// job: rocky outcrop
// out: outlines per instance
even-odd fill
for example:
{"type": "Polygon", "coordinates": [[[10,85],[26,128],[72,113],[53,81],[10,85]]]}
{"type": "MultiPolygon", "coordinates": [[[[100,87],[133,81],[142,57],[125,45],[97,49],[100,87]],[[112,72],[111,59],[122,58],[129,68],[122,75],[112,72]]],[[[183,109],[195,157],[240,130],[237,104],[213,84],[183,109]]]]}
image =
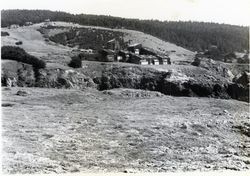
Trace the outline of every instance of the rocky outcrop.
{"type": "Polygon", "coordinates": [[[245,71],[244,72],[237,75],[233,80],[234,82],[240,84],[245,87],[249,87],[250,77],[250,73],[245,71]]]}
{"type": "Polygon", "coordinates": [[[20,87],[35,87],[58,88],[68,88],[83,89],[89,87],[95,88],[96,86],[92,79],[88,77],[81,73],[74,70],[51,69],[34,69],[32,65],[22,63],[10,60],[2,60],[2,71],[1,78],[2,86],[6,86],[13,87],[17,86],[20,87]]]}
{"type": "Polygon", "coordinates": [[[229,79],[231,82],[234,76],[232,72],[224,65],[226,64],[216,61],[215,61],[211,59],[205,58],[206,57],[198,58],[196,57],[192,63],[191,64],[198,67],[203,68],[207,70],[208,70],[212,71],[218,75],[219,75],[228,79],[229,79]]]}
{"type": "Polygon", "coordinates": [[[116,98],[146,98],[159,97],[163,97],[164,95],[159,92],[151,91],[142,90],[136,89],[114,89],[110,90],[104,90],[103,93],[104,94],[112,96],[116,98]]]}
{"type": "Polygon", "coordinates": [[[244,87],[243,85],[235,83],[232,83],[227,86],[227,90],[228,96],[229,94],[231,98],[236,99],[242,101],[250,102],[249,101],[249,89],[248,87],[244,87]]]}
{"type": "Polygon", "coordinates": [[[101,70],[99,74],[89,75],[85,72],[83,70],[88,68],[76,69],[41,69],[33,71],[32,66],[15,62],[11,60],[11,64],[5,64],[2,68],[3,72],[2,77],[2,85],[6,85],[6,78],[15,78],[16,82],[16,86],[30,87],[32,86],[48,88],[72,88],[81,90],[89,87],[92,88],[96,88],[99,90],[108,90],[116,88],[123,88],[147,90],[152,91],[156,91],[166,95],[179,96],[213,97],[226,99],[231,98],[243,101],[249,101],[249,88],[241,84],[243,78],[239,77],[238,81],[232,82],[227,78],[217,75],[217,73],[210,72],[205,69],[197,68],[195,73],[194,70],[188,72],[177,70],[160,71],[152,68],[130,65],[122,66],[118,64],[116,65],[99,65],[101,70]]]}
{"type": "Polygon", "coordinates": [[[2,86],[12,86],[27,87],[31,87],[35,85],[35,74],[32,65],[26,64],[20,62],[9,60],[2,60],[2,66],[1,70],[2,70],[1,78],[2,86]]]}
{"type": "Polygon", "coordinates": [[[246,71],[242,73],[237,75],[233,80],[234,84],[230,84],[228,87],[228,92],[231,96],[232,98],[237,99],[242,101],[246,101],[249,102],[249,88],[250,74],[246,71]]]}
{"type": "Polygon", "coordinates": [[[36,82],[36,87],[56,88],[67,88],[84,89],[88,87],[90,87],[95,88],[96,86],[92,79],[74,70],[51,69],[40,69],[38,75],[36,82]]]}
{"type": "Polygon", "coordinates": [[[246,94],[238,84],[232,83],[226,79],[221,79],[214,80],[209,78],[212,76],[207,75],[200,79],[193,77],[189,77],[182,73],[170,71],[166,72],[144,67],[135,66],[131,67],[130,66],[118,67],[108,68],[102,72],[102,76],[93,78],[94,82],[98,85],[98,90],[106,90],[116,88],[125,88],[140,89],[160,92],[166,95],[179,96],[188,96],[207,97],[226,98],[224,99],[232,98],[244,101],[247,101],[246,94]]]}

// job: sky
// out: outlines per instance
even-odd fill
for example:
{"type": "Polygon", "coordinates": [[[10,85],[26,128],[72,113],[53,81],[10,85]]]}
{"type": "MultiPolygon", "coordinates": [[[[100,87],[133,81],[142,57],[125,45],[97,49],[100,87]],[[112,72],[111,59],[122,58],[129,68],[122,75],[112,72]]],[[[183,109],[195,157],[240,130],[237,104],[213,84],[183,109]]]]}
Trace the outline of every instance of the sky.
{"type": "Polygon", "coordinates": [[[157,19],[163,21],[196,21],[213,22],[249,26],[250,24],[250,0],[1,0],[0,9],[40,9],[64,11],[69,13],[78,14],[82,13],[87,14],[108,15],[128,18],[149,19],[157,19]]]}

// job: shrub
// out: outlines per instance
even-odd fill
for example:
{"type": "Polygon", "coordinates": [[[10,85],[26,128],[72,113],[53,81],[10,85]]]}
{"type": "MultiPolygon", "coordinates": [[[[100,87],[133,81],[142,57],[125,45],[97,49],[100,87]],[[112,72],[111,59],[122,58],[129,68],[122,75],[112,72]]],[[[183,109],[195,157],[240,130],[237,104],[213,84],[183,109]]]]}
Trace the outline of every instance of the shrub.
{"type": "Polygon", "coordinates": [[[1,36],[9,36],[9,34],[10,33],[6,32],[1,31],[1,36]]]}
{"type": "Polygon", "coordinates": [[[72,57],[72,58],[69,64],[68,65],[73,68],[81,68],[82,66],[82,62],[81,58],[77,57],[72,57]]]}
{"type": "Polygon", "coordinates": [[[191,64],[194,66],[199,66],[201,62],[201,59],[196,57],[195,59],[191,64]]]}
{"type": "Polygon", "coordinates": [[[23,49],[19,47],[13,46],[3,46],[1,49],[1,58],[4,59],[14,60],[20,62],[32,65],[35,69],[45,68],[46,67],[46,63],[43,61],[37,58],[36,57],[29,54],[23,49]]]}
{"type": "Polygon", "coordinates": [[[22,41],[19,41],[14,44],[18,45],[22,45],[23,44],[22,41]]]}

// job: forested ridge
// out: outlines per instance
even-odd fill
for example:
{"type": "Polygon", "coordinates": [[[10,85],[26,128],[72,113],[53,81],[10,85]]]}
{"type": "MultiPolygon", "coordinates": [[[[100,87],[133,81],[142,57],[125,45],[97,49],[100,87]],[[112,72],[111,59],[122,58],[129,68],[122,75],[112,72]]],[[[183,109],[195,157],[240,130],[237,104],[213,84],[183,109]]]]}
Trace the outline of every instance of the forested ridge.
{"type": "Polygon", "coordinates": [[[123,28],[141,31],[150,34],[159,38],[189,49],[193,51],[203,51],[207,49],[212,45],[216,45],[222,54],[234,51],[238,51],[241,52],[249,49],[249,27],[240,26],[224,24],[197,22],[181,22],[150,20],[128,19],[124,18],[100,15],[94,15],[78,14],[76,15],[68,13],[56,11],[42,10],[1,10],[1,26],[6,27],[12,24],[24,25],[27,22],[37,23],[42,22],[46,19],[50,19],[52,21],[61,21],[78,23],[82,25],[87,25],[100,26],[112,28],[123,28]]]}

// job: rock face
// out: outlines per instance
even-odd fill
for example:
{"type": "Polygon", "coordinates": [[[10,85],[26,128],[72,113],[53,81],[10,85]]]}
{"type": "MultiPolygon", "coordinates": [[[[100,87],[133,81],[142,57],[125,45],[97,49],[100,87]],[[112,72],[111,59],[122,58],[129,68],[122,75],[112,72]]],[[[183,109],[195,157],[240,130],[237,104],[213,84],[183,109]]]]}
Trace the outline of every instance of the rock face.
{"type": "Polygon", "coordinates": [[[12,86],[27,87],[31,87],[35,85],[35,74],[32,66],[28,64],[26,64],[19,62],[8,60],[2,60],[2,68],[1,81],[3,86],[12,86]]]}
{"type": "MultiPolygon", "coordinates": [[[[245,76],[239,77],[233,84],[226,74],[225,78],[221,75],[216,74],[218,73],[213,74],[205,69],[197,68],[197,73],[191,72],[187,73],[175,70],[161,71],[146,67],[125,65],[100,65],[101,72],[98,74],[87,75],[83,70],[85,69],[42,69],[34,71],[32,66],[25,64],[18,63],[14,61],[10,61],[2,64],[2,82],[5,87],[9,79],[15,80],[11,82],[14,86],[27,87],[32,87],[32,86],[48,88],[72,88],[81,90],[89,87],[92,88],[96,88],[99,90],[107,90],[117,88],[140,89],[145,90],[156,91],[166,95],[179,96],[187,96],[191,97],[195,96],[200,97],[213,97],[226,99],[231,98],[243,101],[249,101],[249,89],[246,82],[245,76]]],[[[219,73],[220,69],[217,70],[219,73]]]]}
{"type": "Polygon", "coordinates": [[[73,70],[69,70],[53,69],[50,70],[46,69],[40,69],[39,72],[36,82],[36,86],[38,87],[55,88],[67,88],[84,89],[88,87],[96,88],[95,87],[96,85],[95,84],[92,80],[92,79],[86,76],[85,75],[73,70]]]}
{"type": "Polygon", "coordinates": [[[230,82],[233,78],[234,77],[232,72],[222,63],[220,63],[211,59],[205,58],[195,58],[193,62],[191,64],[198,67],[204,68],[204,69],[212,71],[217,74],[230,80],[230,82]]]}
{"type": "Polygon", "coordinates": [[[233,81],[236,83],[240,84],[245,87],[249,87],[250,77],[250,73],[249,73],[245,71],[243,73],[239,74],[235,77],[233,81]]]}
{"type": "Polygon", "coordinates": [[[159,97],[163,97],[164,95],[158,92],[150,91],[141,90],[135,89],[113,89],[111,90],[107,90],[103,91],[103,94],[110,95],[117,98],[134,98],[138,99],[139,98],[146,98],[159,97]]]}
{"type": "Polygon", "coordinates": [[[237,99],[242,101],[246,101],[249,102],[249,86],[250,74],[248,72],[244,72],[236,76],[233,80],[235,83],[228,86],[228,92],[231,96],[232,98],[237,99]]]}
{"type": "Polygon", "coordinates": [[[161,92],[166,95],[181,96],[192,96],[207,97],[226,98],[224,99],[232,98],[245,101],[248,101],[247,96],[247,92],[239,85],[235,83],[230,82],[226,79],[211,79],[209,75],[207,75],[201,78],[189,77],[181,73],[176,72],[172,72],[158,71],[154,69],[142,67],[137,66],[137,67],[124,66],[124,67],[113,67],[108,69],[104,70],[101,76],[93,79],[98,86],[98,90],[106,90],[116,88],[127,88],[148,90],[161,92]]]}

